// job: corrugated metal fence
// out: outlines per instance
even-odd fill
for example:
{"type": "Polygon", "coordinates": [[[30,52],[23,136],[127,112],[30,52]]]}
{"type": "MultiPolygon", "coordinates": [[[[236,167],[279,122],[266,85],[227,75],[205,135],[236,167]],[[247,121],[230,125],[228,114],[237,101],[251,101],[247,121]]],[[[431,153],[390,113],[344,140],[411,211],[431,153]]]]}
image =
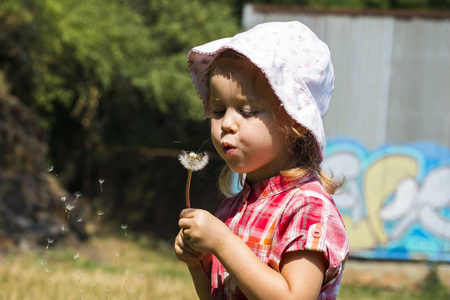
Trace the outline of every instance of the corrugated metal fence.
{"type": "Polygon", "coordinates": [[[249,4],[245,6],[243,17],[243,26],[245,30],[262,22],[298,20],[312,29],[330,48],[336,77],[335,90],[330,108],[324,120],[328,138],[343,135],[356,139],[371,149],[387,143],[403,144],[418,140],[425,140],[435,142],[450,148],[450,14],[445,16],[426,17],[410,15],[379,15],[305,11],[292,9],[287,10],[249,4]]]}

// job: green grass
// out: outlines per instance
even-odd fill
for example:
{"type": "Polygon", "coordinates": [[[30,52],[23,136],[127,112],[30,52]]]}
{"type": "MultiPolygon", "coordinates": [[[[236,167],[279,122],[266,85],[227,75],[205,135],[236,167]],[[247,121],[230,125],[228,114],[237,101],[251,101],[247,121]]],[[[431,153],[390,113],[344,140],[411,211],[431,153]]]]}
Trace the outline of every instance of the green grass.
{"type": "Polygon", "coordinates": [[[421,289],[423,290],[411,290],[400,288],[393,289],[379,288],[361,285],[343,285],[340,289],[338,300],[352,300],[356,299],[361,300],[401,300],[405,299],[412,300],[446,300],[450,299],[450,293],[442,287],[440,287],[435,290],[421,289]]]}
{"type": "MultiPolygon", "coordinates": [[[[21,254],[15,253],[0,257],[0,300],[11,300],[46,299],[55,300],[80,299],[87,300],[110,299],[125,299],[142,300],[153,299],[184,300],[197,299],[187,268],[175,258],[171,245],[142,238],[134,241],[130,238],[106,237],[93,237],[88,244],[72,249],[65,246],[52,245],[48,250],[44,248],[36,253],[21,254]],[[75,259],[77,252],[79,256],[75,259]]],[[[398,299],[450,299],[450,294],[432,274],[424,282],[424,286],[422,290],[394,289],[384,289],[359,285],[342,285],[338,299],[343,300],[398,299]]]]}

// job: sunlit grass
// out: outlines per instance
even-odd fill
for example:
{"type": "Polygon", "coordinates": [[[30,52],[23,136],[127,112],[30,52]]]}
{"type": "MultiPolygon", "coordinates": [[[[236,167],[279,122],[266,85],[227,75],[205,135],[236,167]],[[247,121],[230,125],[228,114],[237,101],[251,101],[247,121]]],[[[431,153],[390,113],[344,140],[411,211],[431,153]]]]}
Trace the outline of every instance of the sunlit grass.
{"type": "Polygon", "coordinates": [[[160,246],[147,242],[132,242],[118,238],[93,238],[88,244],[79,249],[74,250],[62,246],[45,249],[38,254],[11,254],[0,258],[0,299],[10,300],[45,299],[65,300],[72,299],[196,299],[195,292],[187,268],[175,258],[169,246],[160,246]]]}
{"type": "MultiPolygon", "coordinates": [[[[77,300],[118,299],[142,300],[153,299],[184,300],[197,299],[187,268],[175,258],[171,245],[163,242],[156,242],[146,238],[135,239],[119,235],[114,237],[94,237],[87,244],[73,248],[59,244],[56,240],[46,251],[45,246],[37,253],[19,254],[15,253],[0,257],[0,300],[33,300],[38,299],[61,300],[73,299],[77,300]]],[[[450,299],[450,293],[434,278],[430,277],[422,289],[412,290],[403,288],[387,289],[361,285],[342,285],[338,300],[357,300],[442,299],[450,299]]]]}
{"type": "Polygon", "coordinates": [[[440,287],[434,290],[428,289],[413,290],[399,287],[394,289],[392,288],[380,288],[363,285],[345,285],[340,288],[338,300],[352,300],[356,299],[361,300],[401,300],[405,299],[412,300],[446,300],[450,299],[450,293],[442,287],[440,287]]]}

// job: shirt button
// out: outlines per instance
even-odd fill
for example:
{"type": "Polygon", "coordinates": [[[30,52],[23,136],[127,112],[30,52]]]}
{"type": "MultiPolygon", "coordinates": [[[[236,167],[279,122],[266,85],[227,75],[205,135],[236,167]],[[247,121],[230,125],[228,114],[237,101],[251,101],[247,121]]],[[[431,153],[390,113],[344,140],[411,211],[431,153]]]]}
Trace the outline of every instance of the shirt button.
{"type": "Polygon", "coordinates": [[[321,236],[322,232],[323,231],[319,228],[315,228],[312,233],[313,237],[318,238],[321,236]]]}

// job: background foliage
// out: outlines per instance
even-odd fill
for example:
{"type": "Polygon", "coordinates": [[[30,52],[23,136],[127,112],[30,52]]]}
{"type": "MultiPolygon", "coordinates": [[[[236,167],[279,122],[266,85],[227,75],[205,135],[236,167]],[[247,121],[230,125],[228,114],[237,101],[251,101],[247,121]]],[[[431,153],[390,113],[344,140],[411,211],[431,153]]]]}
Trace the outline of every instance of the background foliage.
{"type": "MultiPolygon", "coordinates": [[[[9,92],[38,113],[42,124],[49,136],[50,151],[49,164],[54,165],[60,180],[69,191],[81,190],[94,207],[101,207],[113,218],[120,218],[136,229],[151,230],[163,236],[176,234],[176,223],[167,227],[167,219],[176,218],[183,204],[184,171],[176,160],[176,153],[166,149],[212,150],[210,143],[203,144],[208,140],[208,125],[202,119],[201,105],[187,70],[186,54],[193,46],[237,33],[243,4],[248,2],[283,5],[301,5],[315,8],[346,9],[376,8],[381,9],[450,9],[450,0],[267,0],[263,1],[219,0],[212,1],[200,0],[85,0],[2,0],[0,7],[0,87],[9,86],[9,92]],[[97,177],[106,179],[104,194],[98,191],[97,177]]],[[[194,175],[193,198],[200,206],[213,210],[218,203],[214,181],[222,164],[214,159],[207,170],[194,175]]]]}

